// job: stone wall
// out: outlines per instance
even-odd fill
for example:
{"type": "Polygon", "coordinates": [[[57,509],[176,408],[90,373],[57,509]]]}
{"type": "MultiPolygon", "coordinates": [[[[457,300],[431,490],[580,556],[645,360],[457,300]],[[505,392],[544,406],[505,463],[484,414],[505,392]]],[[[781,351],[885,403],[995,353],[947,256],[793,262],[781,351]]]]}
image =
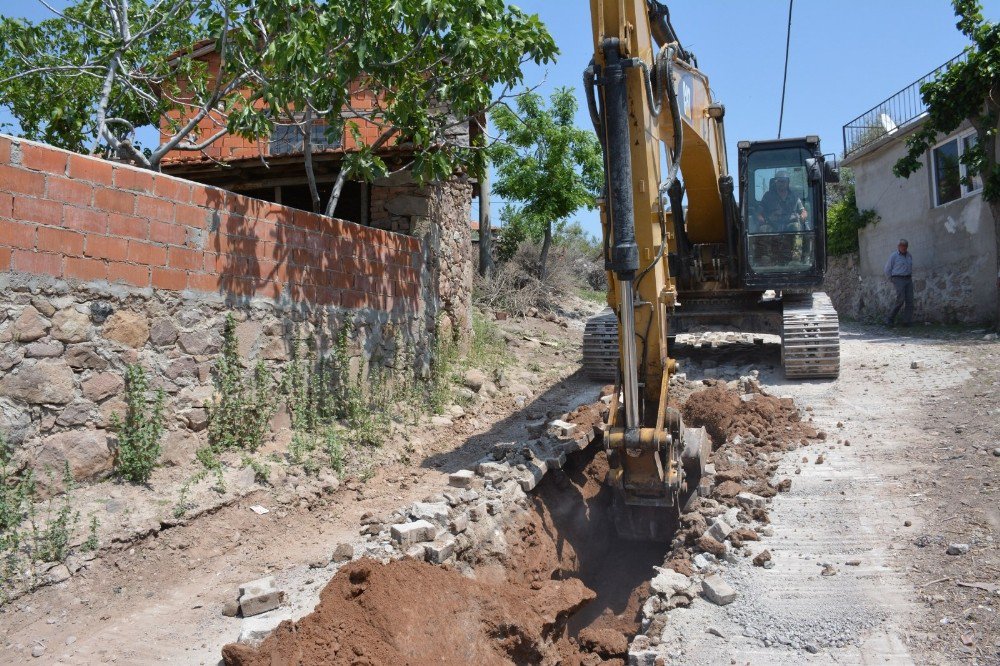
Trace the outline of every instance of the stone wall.
{"type": "Polygon", "coordinates": [[[320,353],[333,347],[340,327],[350,326],[357,363],[396,363],[399,344],[414,356],[418,373],[427,369],[434,331],[426,324],[439,299],[422,240],[253,200],[213,188],[0,135],[0,432],[17,445],[18,464],[58,470],[67,462],[77,480],[94,480],[111,470],[114,441],[108,430],[111,413],[121,412],[125,365],[139,362],[167,395],[166,460],[190,458],[206,425],[205,401],[214,394],[209,370],[220,348],[224,317],[231,312],[237,317],[240,352],[251,362],[260,359],[279,372],[294,345],[309,343],[320,353]]]}
{"type": "Polygon", "coordinates": [[[432,290],[438,299],[427,311],[429,327],[439,320],[442,330],[450,331],[456,341],[466,340],[469,334],[474,263],[470,221],[472,187],[465,178],[455,178],[446,182],[435,182],[420,188],[407,171],[374,182],[371,196],[371,218],[373,226],[418,237],[423,242],[425,278],[433,285],[432,290]]]}
{"type": "MultiPolygon", "coordinates": [[[[878,145],[845,163],[855,170],[858,208],[875,210],[881,218],[877,224],[866,227],[859,232],[860,251],[855,269],[860,277],[856,307],[860,317],[884,315],[894,298],[892,287],[883,276],[884,264],[900,238],[907,238],[914,258],[915,317],[919,321],[950,323],[987,323],[994,317],[998,298],[996,249],[992,216],[979,191],[939,206],[934,205],[932,178],[926,155],[922,160],[925,166],[908,179],[896,178],[891,168],[905,153],[905,137],[917,126],[878,145]]],[[[958,130],[957,135],[967,130],[967,126],[958,130]]]]}

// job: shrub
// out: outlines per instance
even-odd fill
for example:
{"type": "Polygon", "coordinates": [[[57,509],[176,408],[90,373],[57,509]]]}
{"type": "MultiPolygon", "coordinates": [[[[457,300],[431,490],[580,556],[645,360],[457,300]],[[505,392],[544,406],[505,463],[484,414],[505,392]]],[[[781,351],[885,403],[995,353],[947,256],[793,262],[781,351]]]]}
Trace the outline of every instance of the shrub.
{"type": "Polygon", "coordinates": [[[208,436],[209,444],[214,452],[230,449],[254,451],[261,446],[276,408],[274,397],[274,382],[270,373],[262,362],[258,362],[248,374],[244,372],[240,360],[235,332],[236,324],[234,317],[229,313],[224,324],[222,352],[216,362],[213,372],[216,393],[215,400],[205,405],[209,415],[208,436]]]}
{"type": "Polygon", "coordinates": [[[164,394],[162,389],[156,391],[154,400],[151,407],[148,399],[149,383],[145,372],[141,366],[129,364],[125,374],[125,391],[126,413],[123,421],[117,413],[111,416],[111,425],[118,438],[118,447],[115,458],[115,472],[118,477],[133,483],[147,483],[161,453],[160,439],[163,429],[163,416],[164,394]]]}
{"type": "Polygon", "coordinates": [[[855,185],[849,182],[844,189],[843,195],[828,207],[827,222],[827,254],[833,256],[848,254],[859,250],[858,232],[870,224],[877,224],[880,216],[873,210],[860,210],[857,205],[855,185]]]}

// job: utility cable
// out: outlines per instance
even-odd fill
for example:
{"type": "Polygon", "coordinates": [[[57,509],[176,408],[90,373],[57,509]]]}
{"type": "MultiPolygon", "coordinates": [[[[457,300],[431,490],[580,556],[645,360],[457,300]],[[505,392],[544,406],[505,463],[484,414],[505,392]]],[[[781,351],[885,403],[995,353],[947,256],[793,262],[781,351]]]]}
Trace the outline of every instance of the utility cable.
{"type": "Polygon", "coordinates": [[[783,122],[783,117],[785,105],[785,99],[787,87],[789,56],[793,6],[794,0],[789,0],[788,27],[787,26],[786,47],[784,73],[778,131],[778,138],[781,138],[783,122]]]}

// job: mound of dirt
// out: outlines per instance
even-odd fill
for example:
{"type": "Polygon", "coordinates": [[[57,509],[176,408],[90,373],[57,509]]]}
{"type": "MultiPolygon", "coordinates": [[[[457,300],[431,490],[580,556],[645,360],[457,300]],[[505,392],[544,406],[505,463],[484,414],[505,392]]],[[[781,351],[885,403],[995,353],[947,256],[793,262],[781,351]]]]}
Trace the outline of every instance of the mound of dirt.
{"type": "Polygon", "coordinates": [[[551,638],[560,635],[569,615],[595,596],[578,579],[542,581],[538,586],[494,585],[467,578],[453,570],[408,559],[382,564],[366,558],[345,565],[324,589],[315,612],[296,622],[284,621],[257,649],[235,643],[223,647],[224,663],[235,666],[330,664],[393,664],[466,663],[483,664],[544,663],[554,661],[551,638]]]}
{"type": "Polygon", "coordinates": [[[778,398],[762,392],[743,394],[720,384],[690,395],[683,408],[684,424],[689,427],[706,427],[716,449],[738,436],[758,446],[784,450],[818,436],[817,431],[807,423],[802,422],[801,416],[793,401],[789,398],[778,398]]]}

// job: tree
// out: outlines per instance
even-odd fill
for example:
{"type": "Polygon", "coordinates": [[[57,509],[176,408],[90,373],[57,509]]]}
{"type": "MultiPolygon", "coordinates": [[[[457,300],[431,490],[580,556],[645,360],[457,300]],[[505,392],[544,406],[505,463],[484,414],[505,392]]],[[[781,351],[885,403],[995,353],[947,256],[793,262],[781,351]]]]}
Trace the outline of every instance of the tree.
{"type": "Polygon", "coordinates": [[[489,150],[496,172],[495,193],[508,201],[516,202],[517,206],[505,206],[501,215],[505,226],[501,241],[502,247],[519,241],[518,235],[542,241],[539,277],[544,280],[546,273],[546,263],[553,236],[553,225],[563,224],[568,217],[581,208],[594,209],[596,197],[603,183],[603,161],[600,145],[592,131],[578,128],[574,124],[577,102],[570,88],[559,88],[550,98],[550,108],[545,108],[541,97],[533,93],[527,93],[518,98],[516,112],[505,106],[498,106],[493,113],[493,121],[500,133],[500,140],[489,150]]]}
{"type": "Polygon", "coordinates": [[[80,0],[37,26],[7,18],[0,24],[0,104],[9,108],[27,136],[75,150],[91,149],[124,157],[144,167],[159,171],[161,160],[171,150],[201,151],[229,133],[253,140],[267,138],[277,125],[295,126],[303,138],[306,170],[316,208],[320,208],[312,165],[312,127],[320,124],[329,138],[351,136],[357,147],[346,155],[325,212],[332,214],[348,176],[371,180],[389,172],[379,150],[392,142],[405,146],[412,157],[408,165],[419,179],[444,178],[482,161],[481,150],[469,145],[461,130],[521,85],[524,62],[547,63],[557,54],[555,44],[539,19],[499,0],[80,0]],[[136,128],[151,125],[163,128],[163,141],[158,147],[142,149],[133,142],[136,128]],[[203,45],[211,46],[218,57],[218,70],[192,55],[203,45]],[[378,128],[374,136],[362,133],[362,124],[378,128]]]}
{"type": "Polygon", "coordinates": [[[854,171],[848,167],[842,167],[840,173],[840,181],[827,189],[827,255],[835,256],[858,252],[859,248],[858,231],[870,224],[877,224],[880,218],[875,210],[859,210],[857,203],[854,171]]]}
{"type": "MultiPolygon", "coordinates": [[[[908,153],[893,166],[897,177],[909,177],[922,167],[922,160],[939,135],[952,133],[967,119],[976,131],[978,142],[962,156],[962,161],[967,167],[967,181],[979,175],[983,183],[983,197],[990,209],[993,219],[997,253],[997,287],[1000,292],[1000,170],[998,166],[997,141],[1000,130],[1000,25],[985,20],[979,0],[953,0],[952,4],[958,19],[957,28],[971,40],[963,60],[953,63],[936,79],[921,86],[921,96],[929,115],[922,126],[907,141],[908,153]]],[[[1000,298],[997,299],[996,323],[1000,328],[1000,298]]]]}

